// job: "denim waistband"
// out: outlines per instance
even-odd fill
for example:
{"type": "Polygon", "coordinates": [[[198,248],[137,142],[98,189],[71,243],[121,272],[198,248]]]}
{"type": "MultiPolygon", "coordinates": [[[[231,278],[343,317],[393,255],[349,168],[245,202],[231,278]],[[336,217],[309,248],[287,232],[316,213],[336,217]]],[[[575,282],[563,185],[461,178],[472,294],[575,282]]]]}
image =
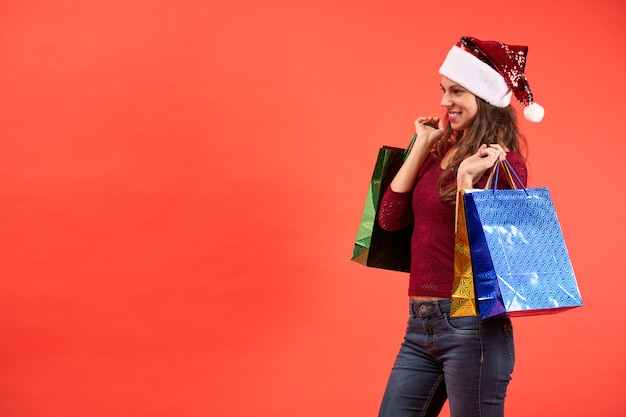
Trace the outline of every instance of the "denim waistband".
{"type": "Polygon", "coordinates": [[[446,299],[427,301],[416,301],[412,299],[409,299],[409,312],[412,317],[439,317],[449,313],[450,311],[451,301],[450,299],[446,299]]]}

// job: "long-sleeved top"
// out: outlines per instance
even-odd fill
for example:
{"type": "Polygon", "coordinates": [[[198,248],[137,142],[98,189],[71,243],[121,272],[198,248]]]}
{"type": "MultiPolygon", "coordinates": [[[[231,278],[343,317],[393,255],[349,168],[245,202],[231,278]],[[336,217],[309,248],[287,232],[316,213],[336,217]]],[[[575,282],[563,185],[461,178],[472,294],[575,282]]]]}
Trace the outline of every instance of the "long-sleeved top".
{"type": "MultiPolygon", "coordinates": [[[[414,222],[411,244],[411,263],[408,296],[424,296],[450,298],[454,276],[455,214],[455,205],[441,200],[439,193],[439,178],[443,171],[438,158],[430,154],[419,171],[417,181],[413,191],[400,193],[387,189],[382,200],[379,212],[378,221],[382,228],[388,230],[398,230],[414,222]]],[[[527,181],[527,169],[523,159],[517,152],[511,151],[507,153],[507,159],[525,187],[527,181]]],[[[508,181],[501,171],[497,185],[499,189],[511,188],[508,181]]],[[[477,182],[474,188],[485,188],[490,169],[477,182]]],[[[450,173],[448,184],[456,181],[454,174],[450,173]]]]}

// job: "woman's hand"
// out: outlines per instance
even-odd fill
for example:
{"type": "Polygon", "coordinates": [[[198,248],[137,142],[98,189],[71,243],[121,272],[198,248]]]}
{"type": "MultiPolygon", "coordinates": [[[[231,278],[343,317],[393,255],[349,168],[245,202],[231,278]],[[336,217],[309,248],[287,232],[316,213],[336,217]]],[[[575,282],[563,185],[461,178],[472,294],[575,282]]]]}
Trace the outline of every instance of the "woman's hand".
{"type": "Polygon", "coordinates": [[[500,159],[502,160],[506,158],[506,152],[500,145],[496,144],[487,145],[483,144],[476,153],[463,160],[459,166],[457,174],[457,186],[459,190],[472,188],[474,184],[484,173],[488,169],[494,166],[495,163],[500,159]]]}
{"type": "Polygon", "coordinates": [[[417,180],[418,172],[437,140],[443,136],[444,124],[440,117],[428,116],[426,117],[419,117],[415,122],[416,138],[409,154],[402,166],[394,178],[390,186],[393,191],[398,192],[407,192],[412,190],[417,180]]]}
{"type": "Polygon", "coordinates": [[[444,128],[444,123],[439,117],[431,116],[425,116],[423,117],[419,117],[415,122],[415,128],[417,136],[416,142],[420,142],[429,152],[437,140],[442,137],[444,128]]]}

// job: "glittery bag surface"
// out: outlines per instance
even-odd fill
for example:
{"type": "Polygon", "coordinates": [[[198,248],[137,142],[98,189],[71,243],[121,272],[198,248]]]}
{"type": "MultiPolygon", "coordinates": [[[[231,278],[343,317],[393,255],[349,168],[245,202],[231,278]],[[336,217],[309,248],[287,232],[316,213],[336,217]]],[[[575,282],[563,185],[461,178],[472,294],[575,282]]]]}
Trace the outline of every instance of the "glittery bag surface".
{"type": "Polygon", "coordinates": [[[451,305],[450,312],[451,316],[478,316],[471,259],[469,241],[467,229],[464,202],[464,189],[459,192],[457,203],[457,211],[454,260],[454,278],[451,299],[451,305]]]}
{"type": "MultiPolygon", "coordinates": [[[[508,190],[465,190],[464,201],[474,283],[480,316],[483,319],[500,315],[519,316],[555,313],[583,305],[582,300],[571,262],[551,197],[547,188],[520,188],[508,190]]],[[[500,163],[507,172],[513,170],[506,161],[500,163]]]]}
{"type": "MultiPolygon", "coordinates": [[[[383,146],[379,151],[367,194],[355,242],[351,259],[365,266],[405,272],[409,272],[410,266],[411,250],[410,243],[412,231],[412,225],[397,231],[386,231],[379,226],[377,216],[381,201],[385,191],[397,173],[408,153],[405,149],[383,146]]],[[[412,141],[407,149],[411,148],[412,141]]]]}

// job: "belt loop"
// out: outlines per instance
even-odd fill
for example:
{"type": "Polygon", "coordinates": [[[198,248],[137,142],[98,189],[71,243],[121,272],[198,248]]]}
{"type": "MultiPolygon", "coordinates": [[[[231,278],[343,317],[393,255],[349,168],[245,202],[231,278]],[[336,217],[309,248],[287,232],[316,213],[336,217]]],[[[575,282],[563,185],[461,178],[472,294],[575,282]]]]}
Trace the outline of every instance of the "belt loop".
{"type": "Polygon", "coordinates": [[[417,303],[413,299],[409,298],[409,312],[412,318],[413,317],[414,318],[419,317],[419,315],[417,303]]]}
{"type": "Polygon", "coordinates": [[[438,301],[437,306],[440,315],[444,316],[446,314],[450,312],[450,303],[451,305],[450,299],[443,299],[438,301]]]}

